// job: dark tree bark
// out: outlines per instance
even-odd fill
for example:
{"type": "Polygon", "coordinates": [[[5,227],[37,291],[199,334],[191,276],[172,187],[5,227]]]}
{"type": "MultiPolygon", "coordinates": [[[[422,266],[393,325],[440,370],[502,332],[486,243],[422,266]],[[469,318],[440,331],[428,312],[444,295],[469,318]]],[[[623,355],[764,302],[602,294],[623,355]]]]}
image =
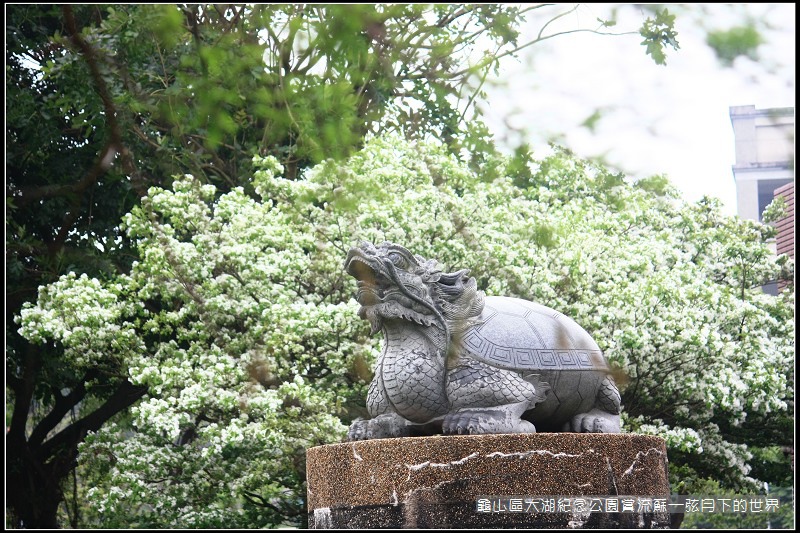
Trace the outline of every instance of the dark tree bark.
{"type": "Polygon", "coordinates": [[[105,402],[97,409],[80,419],[68,425],[47,439],[48,434],[55,430],[65,415],[87,397],[83,381],[65,396],[55,390],[56,397],[52,410],[26,435],[26,426],[33,396],[33,386],[40,369],[41,355],[37,346],[32,346],[25,357],[29,363],[23,371],[21,378],[10,378],[9,384],[15,395],[14,408],[6,439],[6,474],[7,502],[11,527],[31,529],[56,528],[60,527],[57,517],[58,507],[64,498],[63,487],[74,467],[78,453],[78,446],[90,431],[97,431],[114,415],[126,409],[146,394],[146,387],[132,385],[127,379],[118,384],[105,402]]]}

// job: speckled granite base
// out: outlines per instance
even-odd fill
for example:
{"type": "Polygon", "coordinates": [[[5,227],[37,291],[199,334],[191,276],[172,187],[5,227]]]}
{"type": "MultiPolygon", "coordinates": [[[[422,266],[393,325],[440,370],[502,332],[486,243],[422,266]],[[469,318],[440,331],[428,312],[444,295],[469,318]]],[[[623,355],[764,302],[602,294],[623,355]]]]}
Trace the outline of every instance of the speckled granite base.
{"type": "Polygon", "coordinates": [[[362,441],[314,447],[307,450],[309,528],[493,528],[500,527],[581,528],[669,528],[669,514],[663,511],[638,513],[477,512],[476,504],[479,496],[654,496],[669,497],[666,450],[663,440],[657,437],[623,434],[536,433],[527,434],[419,437],[362,441]]]}

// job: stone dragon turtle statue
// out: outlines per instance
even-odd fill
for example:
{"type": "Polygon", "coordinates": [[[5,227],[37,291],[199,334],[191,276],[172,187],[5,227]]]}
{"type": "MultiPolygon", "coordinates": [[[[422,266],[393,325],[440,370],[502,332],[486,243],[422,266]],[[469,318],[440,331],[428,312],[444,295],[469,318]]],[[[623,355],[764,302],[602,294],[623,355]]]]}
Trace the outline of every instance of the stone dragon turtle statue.
{"type": "Polygon", "coordinates": [[[357,279],[359,316],[370,323],[373,335],[382,330],[385,342],[368,392],[367,407],[371,418],[354,420],[348,432],[348,441],[436,434],[530,433],[539,431],[562,431],[616,433],[620,432],[620,395],[601,350],[587,332],[571,319],[543,305],[515,298],[485,296],[467,270],[445,273],[437,261],[414,255],[402,246],[387,242],[378,246],[365,242],[349,250],[344,266],[346,272],[357,279]]]}

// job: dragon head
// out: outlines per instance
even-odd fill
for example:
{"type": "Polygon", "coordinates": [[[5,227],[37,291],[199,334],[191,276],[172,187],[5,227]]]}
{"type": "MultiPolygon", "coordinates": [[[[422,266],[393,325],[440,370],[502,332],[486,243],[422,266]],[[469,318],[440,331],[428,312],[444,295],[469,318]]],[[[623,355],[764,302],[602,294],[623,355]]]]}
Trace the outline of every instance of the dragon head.
{"type": "Polygon", "coordinates": [[[350,249],[344,264],[344,270],[358,281],[358,290],[356,298],[361,305],[359,316],[369,321],[374,333],[381,329],[386,320],[405,320],[420,326],[436,328],[443,333],[446,346],[441,347],[446,351],[454,336],[478,321],[484,305],[484,293],[478,290],[476,281],[466,269],[451,273],[445,273],[437,261],[414,255],[402,246],[387,241],[377,246],[363,241],[359,246],[350,249]]]}

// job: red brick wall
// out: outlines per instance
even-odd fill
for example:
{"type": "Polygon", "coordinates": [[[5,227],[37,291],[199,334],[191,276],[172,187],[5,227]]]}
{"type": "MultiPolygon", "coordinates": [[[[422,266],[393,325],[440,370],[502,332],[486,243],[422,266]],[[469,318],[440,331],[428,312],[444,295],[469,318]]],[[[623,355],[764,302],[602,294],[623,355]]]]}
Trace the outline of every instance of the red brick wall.
{"type": "MultiPolygon", "coordinates": [[[[787,215],[775,222],[777,230],[776,243],[776,250],[778,254],[786,254],[794,260],[794,181],[777,189],[774,192],[774,197],[783,196],[785,200],[787,209],[787,215]]],[[[779,282],[778,288],[781,290],[787,285],[786,282],[779,282]]]]}

